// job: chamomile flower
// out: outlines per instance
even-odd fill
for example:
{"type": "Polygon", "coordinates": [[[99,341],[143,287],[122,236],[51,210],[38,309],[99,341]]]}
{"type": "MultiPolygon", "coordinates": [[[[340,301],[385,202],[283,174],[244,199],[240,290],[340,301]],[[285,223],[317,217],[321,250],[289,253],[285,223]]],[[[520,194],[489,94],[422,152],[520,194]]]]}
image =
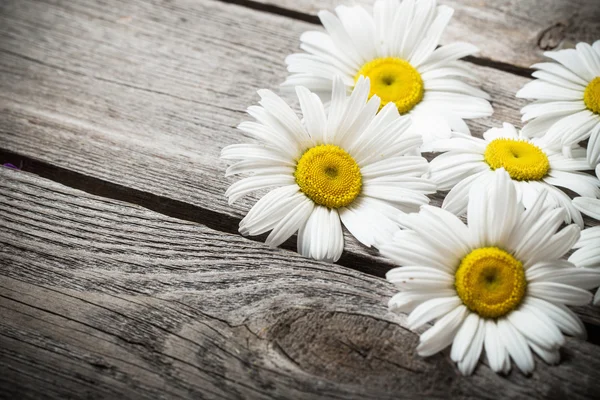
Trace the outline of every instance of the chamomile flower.
{"type": "Polygon", "coordinates": [[[543,53],[558,63],[551,62],[536,64],[532,67],[539,69],[532,75],[538,79],[528,83],[517,93],[517,97],[539,100],[521,109],[523,121],[530,121],[523,129],[523,134],[528,137],[536,137],[543,136],[550,146],[564,149],[567,154],[571,147],[588,138],[587,157],[590,167],[600,163],[600,40],[592,44],[578,43],[575,48],[543,53]]]}
{"type": "MultiPolygon", "coordinates": [[[[586,229],[581,232],[581,237],[574,247],[577,250],[569,257],[569,261],[580,267],[595,268],[600,270],[600,226],[595,226],[586,229]]],[[[595,199],[583,197],[578,197],[573,200],[573,204],[583,213],[595,219],[600,221],[600,199],[595,199]]],[[[597,290],[594,300],[594,304],[600,304],[600,290],[597,290]]],[[[600,164],[596,166],[596,174],[600,179],[600,164]]]]}
{"type": "Polygon", "coordinates": [[[312,30],[301,35],[301,47],[306,53],[290,55],[286,60],[290,75],[284,83],[284,87],[304,86],[321,96],[324,101],[328,100],[335,76],[341,76],[343,84],[349,91],[354,90],[360,76],[370,77],[371,83],[370,96],[380,96],[382,107],[390,103],[395,104],[400,114],[410,114],[413,120],[413,131],[423,134],[425,144],[434,137],[450,133],[450,128],[466,133],[470,132],[463,120],[492,115],[492,108],[488,101],[489,97],[486,93],[461,81],[456,77],[467,77],[471,74],[455,61],[478,51],[476,47],[466,43],[456,43],[436,48],[440,38],[453,13],[453,9],[446,6],[436,6],[436,0],[376,0],[372,13],[359,6],[337,6],[336,15],[327,11],[320,11],[319,17],[327,33],[312,30]]]}
{"type": "Polygon", "coordinates": [[[581,214],[573,205],[569,196],[554,186],[563,187],[581,195],[593,198],[600,197],[600,181],[593,176],[580,172],[589,169],[583,148],[572,149],[572,158],[564,156],[560,151],[547,148],[543,140],[527,139],[510,124],[505,123],[502,128],[493,128],[485,132],[482,139],[458,133],[454,133],[452,138],[437,141],[432,144],[433,151],[444,153],[433,159],[430,165],[431,179],[438,184],[438,190],[450,190],[444,200],[442,207],[458,215],[463,214],[467,208],[469,189],[476,181],[490,179],[494,176],[493,171],[499,168],[505,168],[516,187],[518,195],[525,207],[529,208],[542,190],[548,190],[547,203],[553,207],[562,207],[567,211],[564,222],[574,221],[583,229],[583,220],[581,214]]]}
{"type": "Polygon", "coordinates": [[[375,96],[368,100],[370,88],[368,79],[360,78],[350,97],[346,96],[346,89],[340,80],[334,81],[330,106],[327,114],[319,97],[302,87],[296,89],[303,115],[302,122],[283,100],[268,90],[259,90],[261,107],[252,105],[247,111],[259,122],[243,122],[238,128],[256,138],[261,143],[231,145],[222,150],[222,158],[241,160],[228,168],[226,176],[248,172],[254,175],[233,183],[226,192],[231,203],[251,192],[271,187],[275,188],[259,200],[240,223],[240,233],[247,235],[257,235],[271,231],[266,241],[269,245],[278,246],[298,231],[298,252],[315,259],[338,260],[343,250],[342,224],[363,244],[370,246],[382,237],[388,236],[398,229],[395,219],[399,213],[413,211],[429,201],[426,195],[436,191],[435,184],[422,177],[428,170],[428,163],[423,157],[413,155],[422,142],[421,136],[405,132],[410,124],[410,117],[400,117],[394,105],[385,106],[378,114],[380,99],[375,96]]]}
{"type": "Polygon", "coordinates": [[[419,214],[406,214],[399,219],[404,229],[395,234],[394,240],[379,247],[381,253],[403,266],[389,270],[386,278],[400,290],[389,302],[391,309],[410,313],[407,320],[410,329],[417,329],[434,320],[433,326],[421,334],[417,352],[422,356],[430,356],[452,345],[450,356],[464,375],[472,374],[484,349],[490,367],[496,372],[509,372],[512,360],[524,374],[534,370],[533,352],[548,363],[558,363],[559,349],[565,341],[563,334],[585,336],[585,329],[578,317],[565,305],[584,305],[590,302],[592,294],[587,290],[600,285],[600,271],[576,267],[561,258],[579,238],[579,229],[574,223],[559,231],[564,218],[562,209],[550,209],[545,206],[546,191],[542,191],[529,209],[525,210],[518,200],[517,192],[508,173],[501,169],[494,172],[490,180],[476,184],[469,193],[467,226],[454,214],[439,208],[423,206],[419,214]]]}

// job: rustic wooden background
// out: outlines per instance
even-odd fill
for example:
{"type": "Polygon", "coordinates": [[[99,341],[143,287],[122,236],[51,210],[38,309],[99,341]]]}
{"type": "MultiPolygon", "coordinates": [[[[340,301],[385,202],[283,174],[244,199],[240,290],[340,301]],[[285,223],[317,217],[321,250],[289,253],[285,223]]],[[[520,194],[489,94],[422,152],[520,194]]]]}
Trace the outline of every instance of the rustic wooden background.
{"type": "MultiPolygon", "coordinates": [[[[0,167],[0,397],[17,399],[118,398],[145,399],[194,398],[382,399],[393,398],[594,398],[600,394],[600,312],[590,306],[577,308],[589,331],[588,341],[568,339],[559,367],[549,367],[539,360],[531,378],[514,371],[506,377],[496,375],[483,363],[470,378],[461,377],[446,353],[423,359],[413,352],[419,337],[405,328],[405,316],[389,313],[385,304],[395,289],[382,278],[390,264],[346,235],[348,249],[337,265],[311,261],[295,255],[293,239],[280,249],[269,249],[260,238],[241,238],[236,224],[259,196],[250,197],[230,208],[223,193],[233,179],[223,178],[225,166],[218,158],[222,146],[250,139],[234,127],[247,118],[244,109],[257,101],[257,88],[276,88],[285,76],[284,56],[298,50],[300,32],[317,28],[316,10],[335,7],[338,0],[0,0],[0,161],[21,167],[21,171],[0,167]]],[[[600,39],[600,5],[597,0],[441,0],[457,9],[443,42],[467,40],[481,47],[481,55],[464,61],[480,85],[493,96],[494,116],[469,123],[475,135],[504,121],[520,125],[519,109],[525,103],[513,96],[530,77],[530,65],[541,60],[543,51],[600,39]]]]}

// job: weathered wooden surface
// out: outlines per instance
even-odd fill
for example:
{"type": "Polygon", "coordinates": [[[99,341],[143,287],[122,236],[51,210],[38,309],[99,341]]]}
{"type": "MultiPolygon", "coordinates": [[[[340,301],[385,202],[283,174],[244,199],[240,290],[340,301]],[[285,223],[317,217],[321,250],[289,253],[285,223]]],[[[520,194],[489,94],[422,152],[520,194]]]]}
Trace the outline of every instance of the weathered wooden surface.
{"type": "MultiPolygon", "coordinates": [[[[299,33],[315,27],[310,24],[214,1],[147,2],[110,0],[102,5],[73,2],[43,2],[21,0],[5,3],[1,17],[0,97],[2,148],[90,176],[218,212],[239,220],[259,196],[250,196],[231,207],[223,193],[236,178],[223,178],[225,163],[217,159],[224,145],[252,140],[234,127],[248,118],[244,110],[257,101],[256,89],[276,86],[285,79],[284,56],[297,50],[299,33]]],[[[513,96],[528,79],[493,69],[465,63],[471,69],[478,83],[493,96],[494,116],[471,122],[473,133],[478,134],[505,121],[520,124],[519,108],[526,103],[513,96]]],[[[375,252],[365,248],[347,235],[347,251],[371,261],[385,263],[375,252]]],[[[218,228],[234,232],[237,222],[218,228]]]]}
{"type": "MultiPolygon", "coordinates": [[[[599,391],[599,308],[585,307],[577,310],[590,329],[590,342],[569,340],[560,367],[547,367],[541,361],[531,379],[515,373],[503,379],[482,365],[472,378],[461,378],[445,353],[425,360],[413,354],[417,336],[403,328],[403,317],[387,313],[386,302],[395,290],[380,277],[391,265],[350,238],[340,266],[309,261],[293,254],[294,240],[275,250],[237,235],[237,224],[259,195],[228,207],[223,191],[235,178],[222,178],[226,164],[217,159],[224,145],[251,140],[234,127],[248,118],[243,111],[257,100],[256,89],[275,88],[285,77],[284,55],[297,51],[299,33],[314,28],[311,5],[333,8],[331,0],[278,1],[275,8],[247,0],[224,2],[210,0],[128,1],[7,0],[0,2],[0,162],[9,161],[47,179],[20,172],[0,170],[0,393],[10,398],[384,398],[447,397],[586,398],[599,391]]],[[[528,8],[528,2],[499,2],[492,5],[468,1],[453,5],[458,9],[447,38],[486,40],[484,56],[499,63],[478,59],[466,64],[479,84],[493,96],[494,116],[469,123],[475,135],[504,121],[519,124],[519,109],[524,103],[513,95],[529,79],[506,71],[523,74],[523,38],[513,43],[515,31],[529,35],[548,20],[514,10],[528,8]],[[488,30],[464,31],[462,14],[480,19],[489,14],[488,30]],[[491,38],[497,23],[505,27],[508,36],[491,38]],[[517,48],[515,59],[505,58],[507,44],[517,48]]],[[[590,21],[595,11],[584,3],[569,21],[570,37],[585,41],[598,30],[590,21]]],[[[540,11],[544,16],[565,8],[555,0],[540,11]]]]}
{"type": "Polygon", "coordinates": [[[387,312],[386,302],[395,289],[385,281],[330,264],[310,261],[286,251],[158,214],[133,205],[90,195],[24,172],[0,169],[0,220],[4,230],[0,238],[0,346],[2,394],[11,393],[17,398],[318,398],[448,398],[497,398],[499,394],[520,398],[586,398],[600,390],[600,380],[592,379],[600,367],[598,346],[569,339],[560,367],[549,367],[540,362],[531,379],[514,372],[504,379],[482,364],[472,378],[461,377],[445,353],[424,360],[413,353],[418,336],[403,327],[404,317],[387,312]]]}
{"type": "MultiPolygon", "coordinates": [[[[578,42],[592,42],[600,38],[600,3],[596,0],[533,0],[525,1],[503,0],[438,0],[438,3],[450,6],[455,9],[455,13],[442,38],[442,44],[466,40],[478,46],[481,51],[476,62],[490,61],[500,68],[516,71],[520,68],[528,68],[535,63],[544,59],[543,51],[571,48],[578,42]]],[[[373,0],[308,0],[304,1],[288,0],[254,0],[265,5],[267,10],[282,12],[291,11],[296,18],[316,23],[318,10],[332,10],[339,4],[358,4],[368,8],[373,4],[373,0]]]]}

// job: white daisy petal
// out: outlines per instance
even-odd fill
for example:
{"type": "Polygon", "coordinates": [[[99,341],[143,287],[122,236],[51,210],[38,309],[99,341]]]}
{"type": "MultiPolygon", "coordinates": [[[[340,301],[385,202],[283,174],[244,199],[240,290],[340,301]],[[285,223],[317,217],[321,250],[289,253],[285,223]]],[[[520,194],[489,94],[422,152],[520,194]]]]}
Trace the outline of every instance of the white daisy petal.
{"type": "Polygon", "coordinates": [[[554,117],[558,116],[561,117],[584,110],[586,107],[584,102],[580,100],[581,101],[556,101],[530,104],[522,108],[521,113],[523,114],[522,121],[528,121],[535,118],[544,117],[554,117]]]}
{"type": "Polygon", "coordinates": [[[533,68],[550,73],[554,75],[578,84],[584,87],[587,85],[587,81],[582,78],[560,64],[547,62],[549,63],[541,63],[535,64],[531,67],[533,68]]]}
{"type": "Polygon", "coordinates": [[[438,68],[445,66],[450,62],[458,59],[478,52],[478,48],[476,46],[462,42],[458,42],[443,46],[435,50],[428,59],[419,66],[419,71],[423,73],[438,68]]]}
{"type": "Polygon", "coordinates": [[[579,210],[585,214],[597,220],[600,220],[600,199],[591,198],[587,197],[577,197],[572,200],[574,206],[579,210]]]}
{"type": "Polygon", "coordinates": [[[451,18],[454,12],[452,8],[445,6],[439,6],[436,11],[437,11],[436,16],[430,27],[426,37],[419,44],[410,58],[411,63],[417,67],[430,56],[438,44],[441,36],[444,30],[451,18]]]}
{"type": "Polygon", "coordinates": [[[582,231],[581,232],[580,238],[577,243],[572,247],[576,248],[580,248],[586,246],[591,246],[600,247],[600,226],[596,226],[594,227],[588,228],[582,231]]]}
{"type": "Polygon", "coordinates": [[[285,242],[288,238],[299,230],[301,226],[305,224],[313,211],[314,207],[314,203],[308,199],[304,199],[304,200],[279,221],[279,222],[273,229],[267,238],[265,242],[268,246],[276,247],[285,242]]]}
{"type": "Polygon", "coordinates": [[[323,206],[316,206],[305,224],[299,229],[298,236],[298,252],[303,255],[318,260],[337,261],[341,255],[343,248],[343,238],[340,219],[337,210],[328,208],[323,206]]]}
{"type": "Polygon", "coordinates": [[[548,301],[534,297],[529,297],[524,300],[524,303],[532,306],[534,310],[539,310],[537,315],[544,315],[551,319],[562,332],[569,335],[585,339],[586,335],[586,331],[585,327],[579,318],[570,310],[562,304],[554,304],[548,301]]]}
{"type": "Polygon", "coordinates": [[[581,100],[582,96],[580,91],[554,85],[550,83],[539,80],[535,80],[528,83],[521,89],[517,92],[516,97],[519,98],[529,98],[545,100],[572,101],[576,101],[581,100]]]}
{"type": "Polygon", "coordinates": [[[504,368],[504,362],[507,355],[507,352],[499,336],[497,325],[495,320],[489,320],[485,320],[485,338],[484,342],[486,355],[491,369],[495,372],[501,372],[504,368]]]}
{"type": "Polygon", "coordinates": [[[407,320],[408,327],[413,330],[417,329],[432,320],[439,318],[462,304],[461,300],[456,296],[451,297],[447,297],[432,299],[421,304],[412,311],[407,320]]]}
{"type": "Polygon", "coordinates": [[[393,311],[400,312],[412,312],[416,305],[428,300],[440,297],[446,297],[455,295],[455,291],[452,289],[436,289],[432,290],[420,290],[417,292],[407,291],[398,293],[391,298],[388,304],[389,308],[393,311]]]}
{"type": "Polygon", "coordinates": [[[524,374],[528,374],[532,372],[534,368],[534,360],[526,340],[511,323],[506,319],[499,319],[497,323],[499,337],[506,349],[517,366],[524,374]]]}
{"type": "MultiPolygon", "coordinates": [[[[588,165],[600,165],[600,122],[591,130],[587,147],[587,159],[588,165]]],[[[598,176],[598,172],[596,175],[598,176]]]]}
{"type": "MultiPolygon", "coordinates": [[[[585,246],[577,250],[569,257],[569,261],[579,267],[592,268],[600,268],[600,240],[597,240],[594,245],[585,246]]],[[[600,286],[600,270],[593,270],[587,271],[578,271],[580,276],[574,276],[569,278],[573,279],[577,279],[577,282],[580,283],[579,287],[583,287],[587,289],[592,289],[600,286]]]]}
{"type": "Polygon", "coordinates": [[[553,302],[558,302],[569,305],[585,305],[591,303],[592,296],[590,292],[586,290],[564,284],[551,282],[533,282],[528,285],[528,291],[531,296],[547,300],[553,302]]]}
{"type": "Polygon", "coordinates": [[[536,354],[545,362],[550,365],[554,365],[559,363],[560,359],[560,352],[556,349],[550,349],[542,347],[533,342],[529,342],[529,345],[536,354]]]}
{"type": "Polygon", "coordinates": [[[454,186],[445,197],[442,206],[442,208],[456,215],[462,215],[467,211],[468,195],[473,184],[478,180],[485,177],[489,171],[483,171],[465,178],[454,186]]]}
{"type": "Polygon", "coordinates": [[[478,329],[480,322],[486,322],[474,313],[470,313],[466,318],[457,333],[452,344],[451,353],[451,358],[454,362],[458,362],[463,359],[478,329]]]}
{"type": "Polygon", "coordinates": [[[286,175],[267,175],[265,176],[261,175],[248,177],[236,182],[229,187],[226,192],[225,195],[229,197],[229,203],[230,205],[247,194],[264,188],[278,186],[290,185],[296,183],[292,175],[284,174],[286,175]]]}
{"type": "Polygon", "coordinates": [[[585,85],[573,82],[568,79],[562,77],[545,71],[535,71],[532,76],[539,79],[568,89],[577,90],[581,90],[585,89],[585,85]]]}
{"type": "Polygon", "coordinates": [[[431,289],[439,288],[442,289],[451,288],[454,284],[454,279],[453,277],[434,268],[424,267],[414,267],[407,266],[400,268],[394,268],[386,273],[386,279],[398,287],[408,290],[412,290],[420,288],[431,289]]]}
{"type": "Polygon", "coordinates": [[[556,326],[552,324],[545,323],[544,320],[539,319],[535,314],[525,310],[515,310],[508,314],[506,318],[527,340],[545,348],[558,348],[564,344],[564,338],[556,326]]]}
{"type": "Polygon", "coordinates": [[[543,54],[547,57],[551,58],[560,63],[580,77],[586,81],[592,80],[595,76],[586,68],[578,54],[577,50],[573,49],[565,49],[561,50],[552,52],[546,52],[543,54]]]}
{"type": "Polygon", "coordinates": [[[296,90],[304,118],[304,122],[308,132],[315,141],[317,143],[324,141],[326,125],[327,124],[325,111],[321,100],[307,89],[303,87],[297,87],[296,90]]]}
{"type": "Polygon", "coordinates": [[[588,75],[593,77],[600,76],[600,55],[595,52],[589,44],[585,43],[577,43],[576,49],[581,60],[583,65],[587,68],[588,75]]]}
{"type": "Polygon", "coordinates": [[[484,322],[481,318],[478,325],[477,330],[471,342],[467,351],[462,359],[458,363],[458,367],[463,375],[467,376],[472,374],[480,358],[483,347],[484,340],[485,336],[485,329],[484,322]]]}
{"type": "Polygon", "coordinates": [[[438,352],[451,344],[455,334],[468,314],[468,311],[466,307],[461,305],[450,312],[436,322],[433,327],[428,330],[421,335],[419,344],[417,348],[418,354],[424,357],[430,356],[438,352]]]}

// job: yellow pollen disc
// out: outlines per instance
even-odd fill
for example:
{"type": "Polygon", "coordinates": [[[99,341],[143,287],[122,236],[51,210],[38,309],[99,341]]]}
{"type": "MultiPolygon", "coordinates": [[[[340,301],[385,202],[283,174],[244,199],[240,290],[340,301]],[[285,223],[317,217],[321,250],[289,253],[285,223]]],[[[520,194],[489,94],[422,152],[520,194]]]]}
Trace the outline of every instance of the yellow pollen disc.
{"type": "Polygon", "coordinates": [[[550,168],[550,164],[547,155],[538,147],[526,141],[520,140],[499,138],[494,140],[488,144],[484,153],[484,159],[489,166],[493,170],[503,167],[509,174],[513,180],[524,181],[541,180],[548,172],[550,168]]]}
{"type": "Polygon", "coordinates": [[[584,93],[584,102],[587,108],[591,111],[597,114],[600,114],[600,76],[593,79],[587,86],[584,93]]]}
{"type": "Polygon", "coordinates": [[[469,309],[484,318],[499,318],[516,308],[520,303],[525,295],[526,285],[525,272],[521,262],[505,251],[496,247],[477,248],[463,258],[455,274],[455,286],[459,297],[469,309]]]}
{"type": "Polygon", "coordinates": [[[338,208],[346,206],[353,202],[362,190],[362,176],[358,164],[344,149],[334,145],[318,145],[306,151],[299,160],[294,175],[297,183],[304,194],[316,203],[331,208],[338,208]]]}
{"type": "Polygon", "coordinates": [[[376,94],[381,100],[381,108],[390,102],[395,103],[400,114],[404,114],[408,112],[423,99],[424,89],[422,78],[418,71],[406,61],[399,58],[388,57],[386,58],[377,58],[365,64],[358,72],[355,77],[355,83],[363,75],[370,78],[370,93],[369,98],[376,94]]]}

